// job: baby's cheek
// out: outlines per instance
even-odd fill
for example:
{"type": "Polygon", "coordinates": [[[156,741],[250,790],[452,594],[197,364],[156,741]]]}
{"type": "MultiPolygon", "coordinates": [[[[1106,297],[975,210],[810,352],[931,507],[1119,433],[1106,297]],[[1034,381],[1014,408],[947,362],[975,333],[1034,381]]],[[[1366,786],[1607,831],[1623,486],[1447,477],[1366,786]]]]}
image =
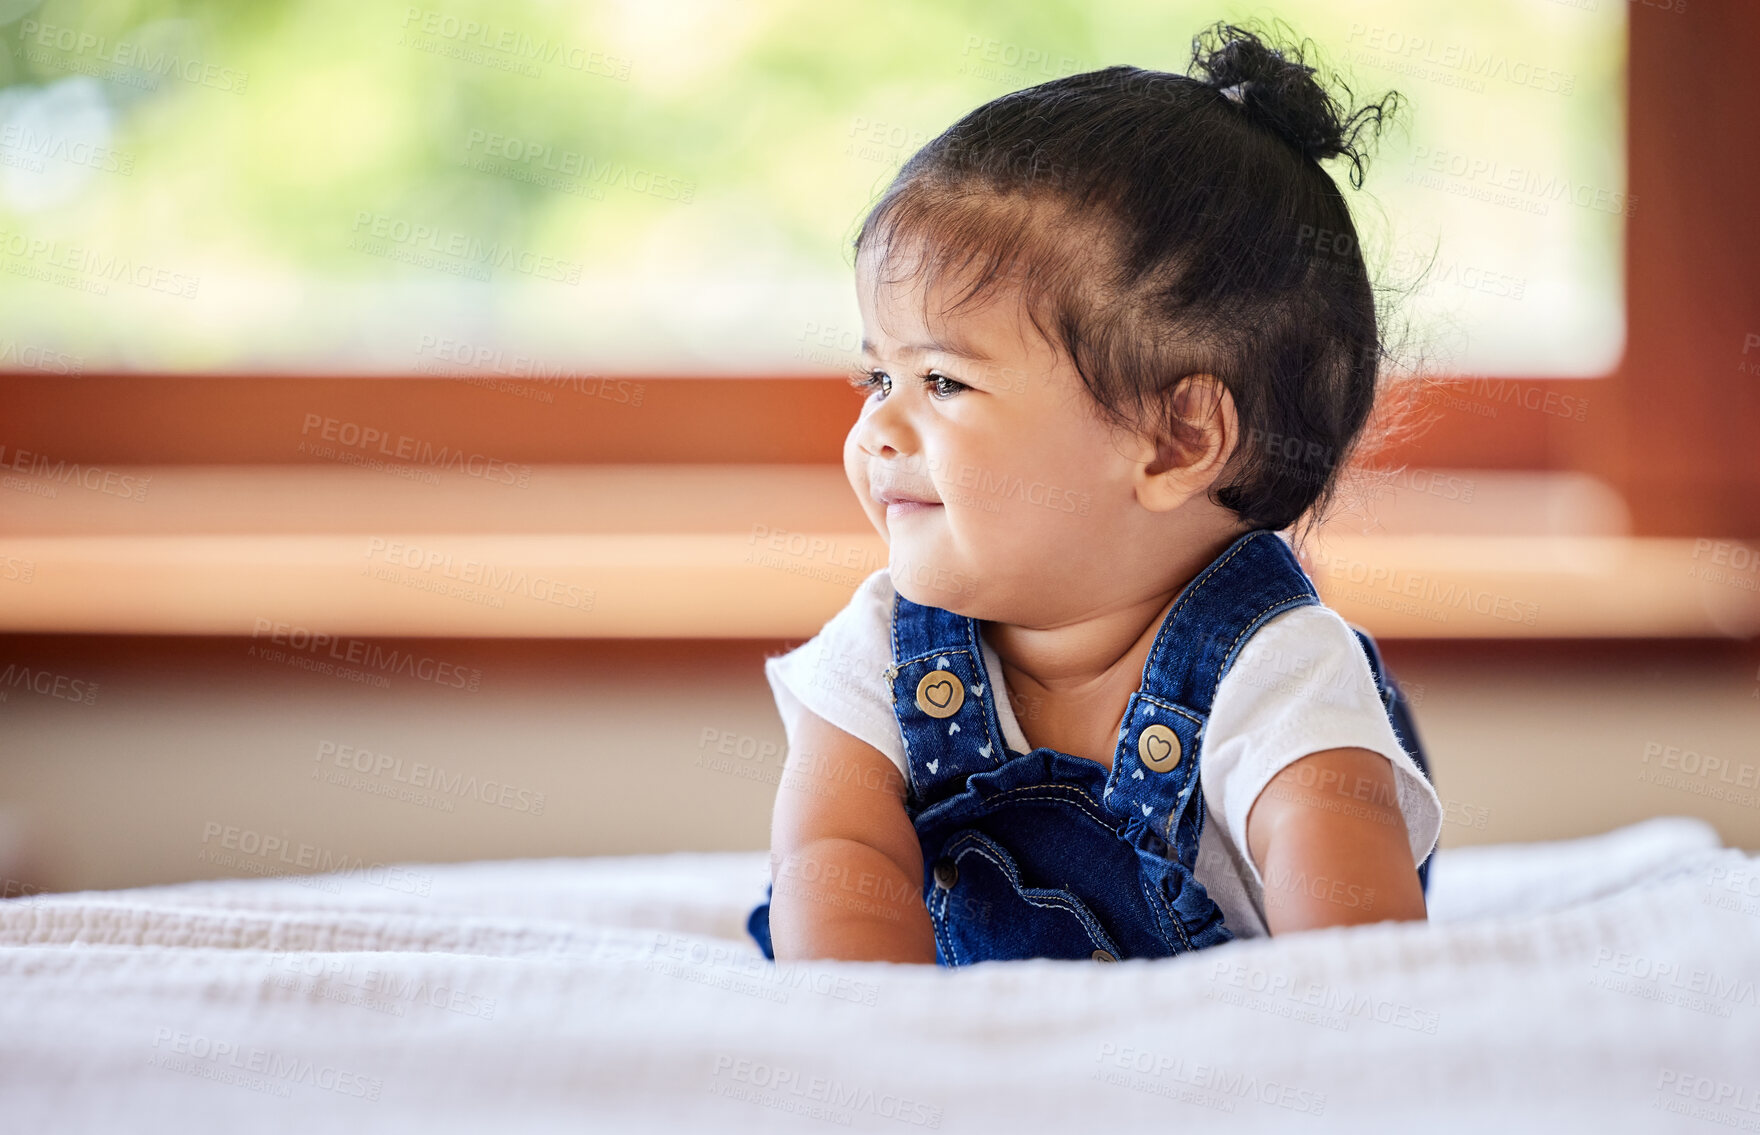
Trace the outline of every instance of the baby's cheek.
{"type": "Polygon", "coordinates": [[[883,539],[888,539],[888,533],[884,523],[884,509],[870,498],[866,456],[857,445],[853,429],[845,442],[843,455],[846,478],[860,506],[883,539]]]}
{"type": "Polygon", "coordinates": [[[843,465],[850,485],[860,499],[866,499],[868,494],[868,484],[866,463],[852,431],[845,439],[843,450],[843,465]]]}

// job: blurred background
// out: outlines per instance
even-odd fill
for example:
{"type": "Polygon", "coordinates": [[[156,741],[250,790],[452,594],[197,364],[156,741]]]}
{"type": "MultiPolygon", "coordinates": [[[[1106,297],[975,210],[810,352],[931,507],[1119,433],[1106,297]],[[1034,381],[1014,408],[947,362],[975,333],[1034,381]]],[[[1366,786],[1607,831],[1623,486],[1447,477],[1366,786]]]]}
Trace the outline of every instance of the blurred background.
{"type": "Polygon", "coordinates": [[[1735,845],[1760,847],[1760,226],[1755,220],[1758,7],[1741,0],[1504,0],[1440,9],[1411,0],[1051,3],[547,2],[342,3],[0,0],[0,878],[8,895],[407,861],[764,847],[785,746],[761,663],[811,636],[887,556],[842,477],[839,448],[861,400],[843,381],[861,338],[848,247],[862,216],[904,160],[969,109],[1016,88],[1119,63],[1184,72],[1195,33],[1217,20],[1283,20],[1361,101],[1402,95],[1357,192],[1337,165],[1374,278],[1388,290],[1389,373],[1422,379],[1406,428],[1359,469],[1306,552],[1325,601],[1376,636],[1413,706],[1446,810],[1442,845],[1580,836],[1660,813],[1705,816],[1735,845]]]}

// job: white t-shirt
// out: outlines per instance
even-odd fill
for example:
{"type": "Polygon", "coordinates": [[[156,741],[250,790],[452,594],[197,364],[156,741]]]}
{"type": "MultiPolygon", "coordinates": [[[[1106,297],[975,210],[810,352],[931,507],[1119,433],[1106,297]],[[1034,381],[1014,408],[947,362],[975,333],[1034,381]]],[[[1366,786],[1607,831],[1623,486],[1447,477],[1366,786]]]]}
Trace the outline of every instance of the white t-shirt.
{"type": "MultiPolygon", "coordinates": [[[[1195,869],[1196,879],[1219,906],[1233,935],[1244,938],[1267,935],[1261,876],[1247,852],[1246,816],[1261,790],[1286,765],[1315,752],[1351,746],[1381,753],[1393,762],[1398,799],[1415,863],[1427,858],[1441,832],[1442,810],[1436,793],[1398,741],[1379,696],[1367,659],[1351,628],[1331,608],[1314,603],[1279,612],[1256,630],[1219,683],[1200,741],[1199,774],[1207,813],[1195,869]]],[[[860,585],[849,604],[799,648],[766,659],[765,667],[792,752],[802,707],[881,751],[904,773],[907,760],[884,669],[891,665],[891,619],[895,593],[886,568],[880,568],[860,585]]],[[[1017,754],[1031,751],[1010,704],[999,656],[980,634],[984,663],[1005,745],[1017,754]]],[[[1285,892],[1300,886],[1315,894],[1330,881],[1294,878],[1278,881],[1285,892]]]]}

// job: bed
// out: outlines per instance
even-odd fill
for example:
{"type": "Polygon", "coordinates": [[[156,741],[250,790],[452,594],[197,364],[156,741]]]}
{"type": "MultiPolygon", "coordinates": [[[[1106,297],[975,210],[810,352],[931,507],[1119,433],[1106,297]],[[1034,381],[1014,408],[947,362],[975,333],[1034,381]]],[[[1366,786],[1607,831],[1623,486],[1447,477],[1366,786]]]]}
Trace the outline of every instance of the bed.
{"type": "Polygon", "coordinates": [[[1664,816],[1583,840],[1445,850],[1434,860],[1430,924],[1383,924],[1228,944],[1181,958],[1103,963],[1051,961],[992,963],[960,970],[864,963],[768,964],[745,935],[744,918],[768,879],[762,851],[402,866],[343,875],[265,878],[9,899],[0,903],[0,1129],[30,1132],[375,1130],[380,1132],[879,1131],[1629,1131],[1760,1129],[1760,864],[1697,820],[1664,816]]]}

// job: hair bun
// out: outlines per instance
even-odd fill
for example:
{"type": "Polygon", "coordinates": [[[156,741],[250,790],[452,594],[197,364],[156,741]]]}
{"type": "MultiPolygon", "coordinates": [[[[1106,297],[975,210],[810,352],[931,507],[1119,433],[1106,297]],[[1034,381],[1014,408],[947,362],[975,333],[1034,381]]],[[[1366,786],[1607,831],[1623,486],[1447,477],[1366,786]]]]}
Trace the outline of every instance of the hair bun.
{"type": "MultiPolygon", "coordinates": [[[[1274,47],[1254,32],[1235,25],[1219,22],[1193,38],[1191,76],[1230,100],[1278,134],[1305,157],[1316,162],[1343,155],[1351,159],[1353,187],[1362,187],[1365,152],[1357,143],[1362,130],[1372,122],[1377,136],[1385,113],[1393,112],[1401,96],[1390,91],[1381,103],[1371,103],[1348,115],[1317,78],[1317,69],[1304,61],[1304,49],[1311,46],[1310,40],[1294,46],[1274,47]]],[[[1348,100],[1351,89],[1338,81],[1348,100]]]]}

